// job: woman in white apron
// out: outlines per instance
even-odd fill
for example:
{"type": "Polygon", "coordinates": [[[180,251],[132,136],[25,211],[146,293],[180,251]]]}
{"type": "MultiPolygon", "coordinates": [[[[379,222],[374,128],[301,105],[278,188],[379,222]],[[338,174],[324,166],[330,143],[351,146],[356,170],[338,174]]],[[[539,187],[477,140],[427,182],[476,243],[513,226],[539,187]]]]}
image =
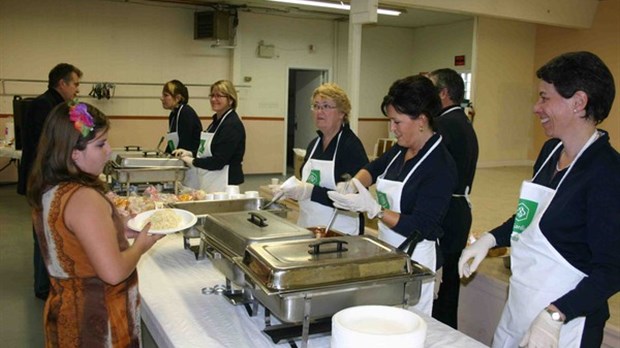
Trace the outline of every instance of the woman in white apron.
{"type": "Polygon", "coordinates": [[[171,153],[178,148],[187,150],[195,154],[198,147],[202,125],[197,114],[188,103],[189,99],[188,90],[184,84],[177,80],[172,80],[164,84],[161,97],[162,107],[167,110],[171,110],[168,120],[169,125],[166,137],[166,146],[165,153],[171,153]]]}
{"type": "MultiPolygon", "coordinates": [[[[347,94],[337,85],[332,83],[327,83],[321,85],[314,90],[312,98],[312,108],[315,124],[318,129],[318,137],[309,143],[301,174],[301,181],[296,181],[296,185],[281,188],[285,197],[298,200],[300,208],[299,216],[297,224],[303,227],[326,226],[335,210],[332,202],[327,195],[327,191],[336,189],[338,182],[342,182],[345,174],[353,175],[368,163],[368,158],[361,142],[348,125],[348,119],[351,107],[347,94]]],[[[332,229],[351,235],[357,235],[364,232],[363,215],[353,212],[339,210],[332,225],[332,229]]]]}
{"type": "Polygon", "coordinates": [[[490,247],[511,245],[511,271],[509,296],[493,339],[493,347],[601,347],[605,322],[609,315],[607,299],[620,290],[620,237],[618,233],[620,229],[620,154],[610,146],[608,134],[595,128],[607,117],[615,94],[613,78],[604,63],[596,56],[588,52],[575,52],[558,56],[537,71],[540,98],[533,108],[547,136],[553,138],[545,144],[536,162],[534,178],[523,182],[516,214],[501,226],[482,236],[479,240],[463,251],[459,265],[461,276],[469,276],[484,258],[490,247]],[[470,266],[468,260],[474,258],[470,266]]]}
{"type": "MultiPolygon", "coordinates": [[[[396,247],[400,247],[407,237],[418,235],[413,241],[414,247],[412,259],[434,271],[438,268],[436,256],[436,241],[442,234],[441,223],[450,201],[456,182],[456,168],[453,160],[441,142],[441,137],[433,131],[433,117],[439,112],[441,105],[435,89],[431,81],[421,76],[412,76],[397,81],[393,84],[383,102],[381,108],[385,115],[390,118],[391,130],[397,138],[397,145],[357,173],[353,181],[359,194],[343,194],[333,191],[328,194],[337,207],[349,210],[366,212],[369,218],[379,217],[379,238],[396,247]],[[366,188],[376,182],[377,200],[374,200],[366,188]]],[[[432,312],[434,280],[423,283],[420,299],[415,309],[430,316],[432,312]]]]}
{"type": "Polygon", "coordinates": [[[186,174],[183,185],[208,192],[221,192],[226,191],[226,185],[241,185],[244,181],[244,176],[242,168],[246,137],[244,126],[235,110],[237,106],[238,96],[231,81],[221,80],[212,85],[209,97],[212,109],[215,113],[212,122],[205,131],[201,133],[196,158],[188,151],[182,150],[177,150],[173,153],[180,157],[190,168],[186,174]]]}

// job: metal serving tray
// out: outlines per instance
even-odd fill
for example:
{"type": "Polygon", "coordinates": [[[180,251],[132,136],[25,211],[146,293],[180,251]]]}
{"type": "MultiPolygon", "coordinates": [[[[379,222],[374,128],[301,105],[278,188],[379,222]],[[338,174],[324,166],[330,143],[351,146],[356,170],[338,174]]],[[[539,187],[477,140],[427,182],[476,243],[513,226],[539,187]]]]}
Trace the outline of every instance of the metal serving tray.
{"type": "Polygon", "coordinates": [[[369,280],[393,276],[406,275],[411,273],[411,262],[405,253],[398,252],[391,246],[371,236],[344,236],[318,239],[262,243],[249,245],[246,250],[243,262],[254,274],[256,279],[272,292],[279,291],[292,291],[361,280],[369,280]]]}
{"type": "Polygon", "coordinates": [[[149,168],[154,167],[158,168],[163,167],[185,167],[184,163],[181,159],[177,158],[161,157],[132,157],[132,155],[127,156],[125,155],[117,155],[115,163],[122,168],[143,168],[147,167],[149,168]]]}
{"type": "Polygon", "coordinates": [[[316,319],[328,317],[340,310],[351,306],[376,304],[385,305],[412,305],[418,302],[423,280],[434,277],[433,271],[411,260],[408,255],[371,236],[344,236],[313,240],[255,243],[247,247],[244,257],[236,257],[232,260],[245,274],[246,283],[253,287],[253,294],[263,305],[284,322],[297,323],[310,319],[316,319]],[[316,244],[327,247],[317,253],[316,244]]]}
{"type": "Polygon", "coordinates": [[[303,238],[313,238],[314,234],[307,229],[298,226],[285,219],[278,216],[268,211],[252,210],[254,211],[245,211],[211,214],[207,215],[203,225],[207,239],[217,241],[228,255],[240,256],[244,255],[247,246],[253,243],[264,241],[276,240],[295,240],[303,238]]]}

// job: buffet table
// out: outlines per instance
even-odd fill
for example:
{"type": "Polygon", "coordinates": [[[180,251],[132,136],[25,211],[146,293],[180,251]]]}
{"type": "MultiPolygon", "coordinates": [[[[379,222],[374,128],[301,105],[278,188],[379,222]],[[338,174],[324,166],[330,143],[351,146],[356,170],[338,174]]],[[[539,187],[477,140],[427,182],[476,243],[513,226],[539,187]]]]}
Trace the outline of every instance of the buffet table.
{"type": "MultiPolygon", "coordinates": [[[[153,248],[143,256],[138,265],[140,286],[142,318],[158,347],[228,347],[232,348],[247,347],[290,347],[287,342],[275,344],[261,332],[264,328],[262,305],[256,316],[250,318],[244,306],[233,306],[222,296],[214,294],[203,295],[202,288],[225,284],[225,277],[217,270],[208,259],[197,261],[190,251],[183,249],[183,237],[179,234],[169,235],[157,242],[153,248]]],[[[426,347],[486,347],[483,344],[427,316],[423,316],[428,325],[426,347]]],[[[308,347],[330,347],[330,336],[310,337],[308,347]]],[[[299,347],[302,343],[297,339],[296,343],[299,347]]]]}

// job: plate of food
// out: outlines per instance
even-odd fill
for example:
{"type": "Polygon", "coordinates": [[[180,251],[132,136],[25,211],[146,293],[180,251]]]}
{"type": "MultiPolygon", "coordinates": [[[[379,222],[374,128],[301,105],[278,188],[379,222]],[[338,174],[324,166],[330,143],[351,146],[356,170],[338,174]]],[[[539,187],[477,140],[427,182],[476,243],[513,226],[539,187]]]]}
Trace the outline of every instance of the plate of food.
{"type": "Polygon", "coordinates": [[[191,212],[181,209],[170,209],[166,208],[146,211],[139,214],[128,221],[127,226],[134,231],[141,231],[146,223],[151,222],[151,226],[148,232],[155,234],[168,234],[178,232],[194,226],[197,221],[197,217],[191,212]]]}

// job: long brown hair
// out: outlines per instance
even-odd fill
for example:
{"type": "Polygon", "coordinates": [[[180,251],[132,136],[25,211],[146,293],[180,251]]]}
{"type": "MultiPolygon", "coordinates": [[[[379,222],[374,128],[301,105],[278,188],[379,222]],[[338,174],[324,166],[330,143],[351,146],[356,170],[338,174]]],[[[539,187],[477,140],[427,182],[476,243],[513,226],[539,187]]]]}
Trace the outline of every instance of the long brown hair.
{"type": "Polygon", "coordinates": [[[93,126],[91,131],[85,136],[75,128],[74,122],[70,120],[70,105],[73,101],[58,104],[50,113],[44,125],[33,168],[29,177],[27,194],[29,205],[38,210],[42,210],[42,196],[46,190],[63,182],[75,182],[95,189],[102,192],[106,190],[106,184],[97,177],[82,171],[74,162],[72,158],[73,150],[84,150],[89,142],[95,138],[98,133],[109,131],[110,125],[107,116],[93,106],[85,103],[88,113],[93,117],[93,126]]]}

